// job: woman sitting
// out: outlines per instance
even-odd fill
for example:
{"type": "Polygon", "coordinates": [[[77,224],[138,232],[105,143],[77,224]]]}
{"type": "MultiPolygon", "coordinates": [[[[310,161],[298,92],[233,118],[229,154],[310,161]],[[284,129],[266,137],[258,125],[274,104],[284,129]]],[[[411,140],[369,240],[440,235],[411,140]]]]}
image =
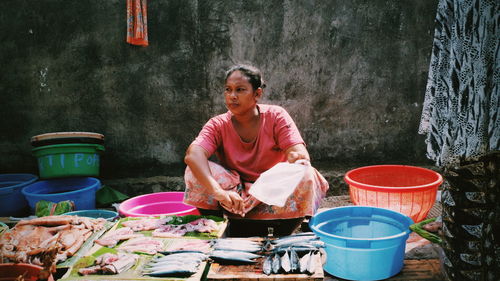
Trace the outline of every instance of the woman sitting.
{"type": "Polygon", "coordinates": [[[198,136],[187,149],[185,160],[187,166],[185,174],[186,189],[184,202],[197,207],[202,215],[212,215],[223,216],[223,209],[230,220],[228,236],[266,236],[271,226],[275,236],[289,235],[308,216],[313,216],[328,188],[328,183],[318,171],[309,165],[310,157],[297,127],[288,113],[281,106],[258,104],[263,94],[264,84],[259,70],[254,67],[246,65],[238,65],[231,68],[226,72],[224,94],[225,102],[228,112],[211,118],[204,126],[198,136]],[[298,159],[307,166],[306,173],[283,207],[268,205],[259,201],[248,193],[254,183],[261,174],[280,162],[295,163],[298,159]],[[220,164],[207,160],[215,153],[220,164]]]}

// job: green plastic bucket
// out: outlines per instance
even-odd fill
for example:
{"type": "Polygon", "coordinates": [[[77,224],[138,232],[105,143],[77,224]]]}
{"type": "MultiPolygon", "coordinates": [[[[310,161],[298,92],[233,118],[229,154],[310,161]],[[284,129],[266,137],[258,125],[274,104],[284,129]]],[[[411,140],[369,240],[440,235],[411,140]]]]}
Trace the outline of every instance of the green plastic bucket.
{"type": "Polygon", "coordinates": [[[39,176],[43,179],[68,177],[77,176],[99,176],[100,164],[100,155],[104,150],[104,146],[97,144],[90,144],[79,143],[75,144],[64,144],[48,145],[34,148],[32,151],[34,155],[38,160],[39,176]]]}

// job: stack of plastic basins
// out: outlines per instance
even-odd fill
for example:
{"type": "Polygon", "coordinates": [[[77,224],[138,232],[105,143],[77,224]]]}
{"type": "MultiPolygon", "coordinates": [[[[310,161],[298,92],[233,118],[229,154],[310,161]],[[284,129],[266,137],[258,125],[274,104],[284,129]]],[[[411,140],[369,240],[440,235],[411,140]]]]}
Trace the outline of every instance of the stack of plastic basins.
{"type": "Polygon", "coordinates": [[[39,176],[41,180],[26,186],[21,190],[27,200],[32,212],[35,210],[36,203],[41,200],[57,203],[63,201],[69,200],[75,202],[75,210],[82,210],[95,209],[95,195],[101,184],[98,178],[100,169],[100,155],[104,150],[104,137],[102,134],[87,132],[58,132],[39,135],[32,137],[31,142],[32,146],[34,147],[32,151],[38,162],[39,176]]]}

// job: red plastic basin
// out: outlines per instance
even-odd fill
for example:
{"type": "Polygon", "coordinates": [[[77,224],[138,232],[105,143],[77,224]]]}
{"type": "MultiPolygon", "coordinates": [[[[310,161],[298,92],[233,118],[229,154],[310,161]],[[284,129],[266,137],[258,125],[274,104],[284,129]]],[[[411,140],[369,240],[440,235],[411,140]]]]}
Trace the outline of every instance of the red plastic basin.
{"type": "Polygon", "coordinates": [[[179,216],[190,215],[199,215],[197,208],[183,203],[184,192],[161,192],[142,195],[131,198],[121,203],[119,209],[120,215],[130,217],[156,216],[165,215],[175,215],[179,216]]]}
{"type": "Polygon", "coordinates": [[[350,195],[351,200],[355,205],[379,207],[388,209],[402,213],[410,217],[415,223],[421,221],[426,218],[435,201],[438,188],[443,181],[442,175],[434,171],[420,167],[401,165],[376,165],[358,168],[347,172],[344,179],[349,185],[350,195]]]}
{"type": "MultiPolygon", "coordinates": [[[[13,280],[19,280],[17,279],[19,276],[23,276],[23,280],[28,281],[33,281],[38,280],[38,276],[43,267],[35,265],[22,263],[5,263],[0,265],[0,281],[13,280]]],[[[53,275],[49,275],[48,281],[54,281],[53,275]]]]}

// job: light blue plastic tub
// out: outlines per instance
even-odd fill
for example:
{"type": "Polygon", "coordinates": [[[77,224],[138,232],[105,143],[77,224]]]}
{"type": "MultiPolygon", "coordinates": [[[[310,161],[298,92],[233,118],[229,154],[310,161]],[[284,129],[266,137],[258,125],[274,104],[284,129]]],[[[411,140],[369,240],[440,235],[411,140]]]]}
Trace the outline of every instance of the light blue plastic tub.
{"type": "Polygon", "coordinates": [[[407,216],[391,210],[376,207],[354,206],[329,209],[314,215],[309,222],[311,230],[325,243],[327,259],[324,265],[324,270],[337,277],[350,280],[382,280],[395,275],[400,272],[403,266],[406,242],[411,231],[408,227],[414,222],[407,216]]]}
{"type": "Polygon", "coordinates": [[[24,187],[22,191],[30,207],[31,211],[35,210],[36,203],[41,200],[57,203],[61,201],[70,200],[74,202],[76,210],[82,210],[95,209],[95,203],[96,191],[102,186],[98,179],[90,177],[81,177],[79,178],[53,179],[51,180],[39,181],[24,187]]]}
{"type": "Polygon", "coordinates": [[[71,215],[84,217],[95,218],[103,218],[109,221],[112,221],[119,216],[117,212],[108,210],[94,209],[96,210],[85,210],[75,211],[64,213],[64,215],[71,215]]]}

